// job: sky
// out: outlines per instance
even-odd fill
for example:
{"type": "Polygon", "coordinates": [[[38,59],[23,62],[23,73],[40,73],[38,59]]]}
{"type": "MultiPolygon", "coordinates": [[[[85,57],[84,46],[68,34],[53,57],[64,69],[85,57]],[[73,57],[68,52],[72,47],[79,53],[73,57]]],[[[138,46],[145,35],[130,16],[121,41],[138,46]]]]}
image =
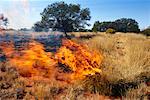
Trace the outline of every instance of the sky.
{"type": "MultiPolygon", "coordinates": [[[[134,19],[139,23],[140,29],[144,29],[150,26],[150,0],[62,0],[67,3],[80,4],[81,6],[81,8],[89,8],[91,12],[91,20],[88,22],[92,25],[88,28],[91,28],[93,25],[95,21],[101,21],[99,22],[106,21],[113,21],[117,19],[124,18],[130,18],[134,19]]],[[[55,2],[62,1],[60,0],[0,0],[0,14],[3,13],[9,20],[9,28],[19,29],[22,28],[31,28],[36,22],[41,20],[41,18],[40,14],[43,10],[45,8],[49,5],[55,2]]]]}

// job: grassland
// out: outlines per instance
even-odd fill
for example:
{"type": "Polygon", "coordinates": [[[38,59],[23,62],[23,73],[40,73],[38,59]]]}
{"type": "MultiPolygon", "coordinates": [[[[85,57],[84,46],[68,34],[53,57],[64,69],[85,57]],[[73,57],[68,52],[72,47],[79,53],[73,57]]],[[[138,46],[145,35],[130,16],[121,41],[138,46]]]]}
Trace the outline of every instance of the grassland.
{"type": "Polygon", "coordinates": [[[47,84],[43,82],[38,81],[34,83],[30,83],[30,85],[25,85],[25,83],[29,81],[18,77],[20,77],[16,70],[11,67],[11,64],[5,63],[0,62],[0,99],[23,99],[28,100],[35,99],[39,100],[43,99],[48,100],[92,100],[117,99],[150,99],[150,85],[149,87],[150,80],[150,39],[147,37],[139,34],[129,33],[124,34],[122,33],[117,33],[112,35],[103,33],[70,33],[74,34],[75,38],[71,39],[81,44],[87,44],[91,51],[96,50],[101,53],[104,57],[104,59],[101,66],[99,66],[102,70],[102,74],[98,75],[90,76],[85,79],[81,81],[77,81],[77,82],[66,87],[62,87],[58,86],[59,85],[54,82],[49,83],[51,84],[47,84]]]}

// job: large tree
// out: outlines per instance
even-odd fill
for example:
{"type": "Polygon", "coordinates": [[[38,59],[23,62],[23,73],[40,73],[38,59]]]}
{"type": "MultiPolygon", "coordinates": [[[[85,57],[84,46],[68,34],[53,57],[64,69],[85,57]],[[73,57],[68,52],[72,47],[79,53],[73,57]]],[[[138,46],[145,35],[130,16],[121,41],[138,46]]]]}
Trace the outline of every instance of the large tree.
{"type": "Polygon", "coordinates": [[[101,22],[97,21],[95,22],[93,27],[93,31],[99,31],[103,32],[110,28],[114,29],[118,32],[139,32],[140,31],[139,28],[138,24],[134,19],[128,18],[120,18],[122,19],[118,19],[112,22],[111,21],[105,22],[101,22]]]}
{"type": "MultiPolygon", "coordinates": [[[[39,23],[38,21],[38,26],[39,24],[43,26],[47,29],[52,28],[54,30],[56,29],[59,30],[63,31],[66,35],[66,32],[70,32],[75,31],[82,29],[84,29],[86,25],[90,25],[86,22],[91,18],[89,9],[87,8],[81,9],[80,5],[78,4],[67,4],[64,2],[57,2],[52,4],[51,4],[47,6],[41,14],[42,18],[42,19],[39,23]]],[[[37,23],[34,25],[37,26],[37,23]]],[[[41,26],[40,27],[41,29],[41,26]]]]}

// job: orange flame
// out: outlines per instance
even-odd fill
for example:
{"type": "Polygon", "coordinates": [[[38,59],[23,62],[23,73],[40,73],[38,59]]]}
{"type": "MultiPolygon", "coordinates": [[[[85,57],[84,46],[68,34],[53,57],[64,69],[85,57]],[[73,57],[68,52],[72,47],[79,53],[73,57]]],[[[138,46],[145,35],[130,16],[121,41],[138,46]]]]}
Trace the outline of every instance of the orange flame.
{"type": "Polygon", "coordinates": [[[19,51],[15,50],[13,43],[10,43],[9,47],[7,46],[8,44],[7,43],[3,43],[0,47],[3,51],[7,57],[7,58],[12,65],[18,70],[21,76],[26,77],[33,78],[31,79],[38,78],[43,78],[43,80],[46,78],[50,80],[52,79],[52,78],[57,80],[56,77],[61,77],[63,81],[71,80],[70,81],[72,82],[73,80],[82,79],[86,76],[89,75],[94,75],[95,73],[99,73],[102,71],[99,69],[102,59],[104,58],[98,52],[94,51],[95,52],[90,52],[90,50],[88,50],[87,46],[78,44],[70,40],[63,40],[62,45],[57,52],[53,56],[51,52],[45,52],[44,49],[45,49],[43,45],[35,41],[31,42],[29,42],[27,47],[25,47],[19,51]],[[58,71],[62,66],[66,68],[63,69],[67,69],[67,67],[70,71],[71,72],[63,73],[58,73],[61,71],[58,71]]]}
{"type": "Polygon", "coordinates": [[[50,74],[52,70],[53,66],[55,66],[56,62],[51,58],[51,53],[46,52],[44,51],[44,47],[39,43],[34,41],[34,42],[29,43],[28,45],[28,49],[26,50],[27,49],[17,52],[17,55],[15,52],[13,48],[15,46],[5,47],[8,45],[3,46],[3,48],[2,48],[4,52],[8,58],[10,63],[19,70],[20,75],[26,77],[41,76],[45,76],[49,77],[50,74]],[[11,59],[10,57],[11,54],[11,59]]]}
{"type": "Polygon", "coordinates": [[[69,67],[73,71],[72,78],[73,79],[81,79],[85,77],[87,75],[92,75],[96,73],[100,73],[102,71],[99,68],[102,60],[103,58],[98,52],[94,51],[95,52],[90,52],[86,46],[85,45],[81,45],[74,42],[70,40],[63,40],[63,45],[59,50],[56,55],[56,57],[60,63],[64,64],[69,67]]]}
{"type": "Polygon", "coordinates": [[[10,42],[1,42],[0,45],[0,49],[2,49],[5,55],[9,58],[10,58],[15,51],[15,48],[12,41],[10,42]]]}

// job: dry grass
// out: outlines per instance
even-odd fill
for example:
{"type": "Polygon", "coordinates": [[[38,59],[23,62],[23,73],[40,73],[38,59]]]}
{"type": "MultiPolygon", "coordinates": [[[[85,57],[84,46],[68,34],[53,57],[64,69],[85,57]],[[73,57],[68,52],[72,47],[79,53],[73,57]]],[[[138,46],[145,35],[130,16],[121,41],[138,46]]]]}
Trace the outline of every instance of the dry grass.
{"type": "Polygon", "coordinates": [[[24,85],[26,81],[19,77],[15,69],[11,69],[11,64],[0,64],[0,99],[17,99],[18,97],[22,98],[22,97],[26,100],[36,99],[55,100],[102,100],[112,98],[111,96],[122,96],[127,99],[147,99],[149,90],[149,87],[144,83],[149,82],[150,78],[150,39],[144,36],[131,33],[124,34],[120,33],[114,34],[113,35],[102,33],[94,33],[94,37],[88,39],[78,38],[78,37],[86,35],[92,35],[92,33],[73,33],[77,38],[73,39],[80,43],[86,43],[91,50],[95,49],[102,53],[104,57],[103,63],[100,67],[102,68],[102,75],[89,76],[85,80],[77,82],[75,84],[64,87],[61,87],[54,82],[47,84],[43,82],[35,82],[32,87],[24,85]]]}
{"type": "MultiPolygon", "coordinates": [[[[134,93],[134,98],[139,98],[143,93],[139,90],[143,87],[140,84],[150,79],[150,39],[144,36],[139,34],[127,33],[125,34],[119,33],[112,35],[102,33],[104,34],[100,34],[100,35],[90,39],[79,39],[75,41],[80,41],[80,43],[86,43],[91,49],[95,49],[102,53],[103,53],[104,58],[102,66],[101,66],[103,71],[102,74],[103,77],[104,75],[106,79],[112,87],[111,90],[111,95],[117,96],[118,95],[126,95],[132,98],[132,96],[125,93],[129,90],[133,95],[134,93]],[[137,88],[136,91],[140,92],[138,93],[132,92],[136,90],[134,89],[137,88]]],[[[105,84],[109,84],[107,82],[103,85],[105,88],[105,84]]],[[[111,89],[108,89],[108,93],[110,90],[111,89]]],[[[92,81],[91,78],[90,81],[92,81]]],[[[149,86],[145,87],[148,88],[148,87],[149,86]]],[[[93,85],[95,84],[94,82],[93,85]]]]}
{"type": "Polygon", "coordinates": [[[101,36],[98,36],[88,40],[80,40],[81,42],[85,42],[91,49],[95,49],[102,53],[103,53],[104,59],[102,68],[103,66],[104,68],[104,73],[109,74],[108,77],[110,77],[111,80],[121,79],[134,80],[134,78],[142,73],[146,73],[150,72],[150,40],[145,37],[141,35],[133,34],[119,34],[121,33],[113,35],[105,34],[101,36]]]}

